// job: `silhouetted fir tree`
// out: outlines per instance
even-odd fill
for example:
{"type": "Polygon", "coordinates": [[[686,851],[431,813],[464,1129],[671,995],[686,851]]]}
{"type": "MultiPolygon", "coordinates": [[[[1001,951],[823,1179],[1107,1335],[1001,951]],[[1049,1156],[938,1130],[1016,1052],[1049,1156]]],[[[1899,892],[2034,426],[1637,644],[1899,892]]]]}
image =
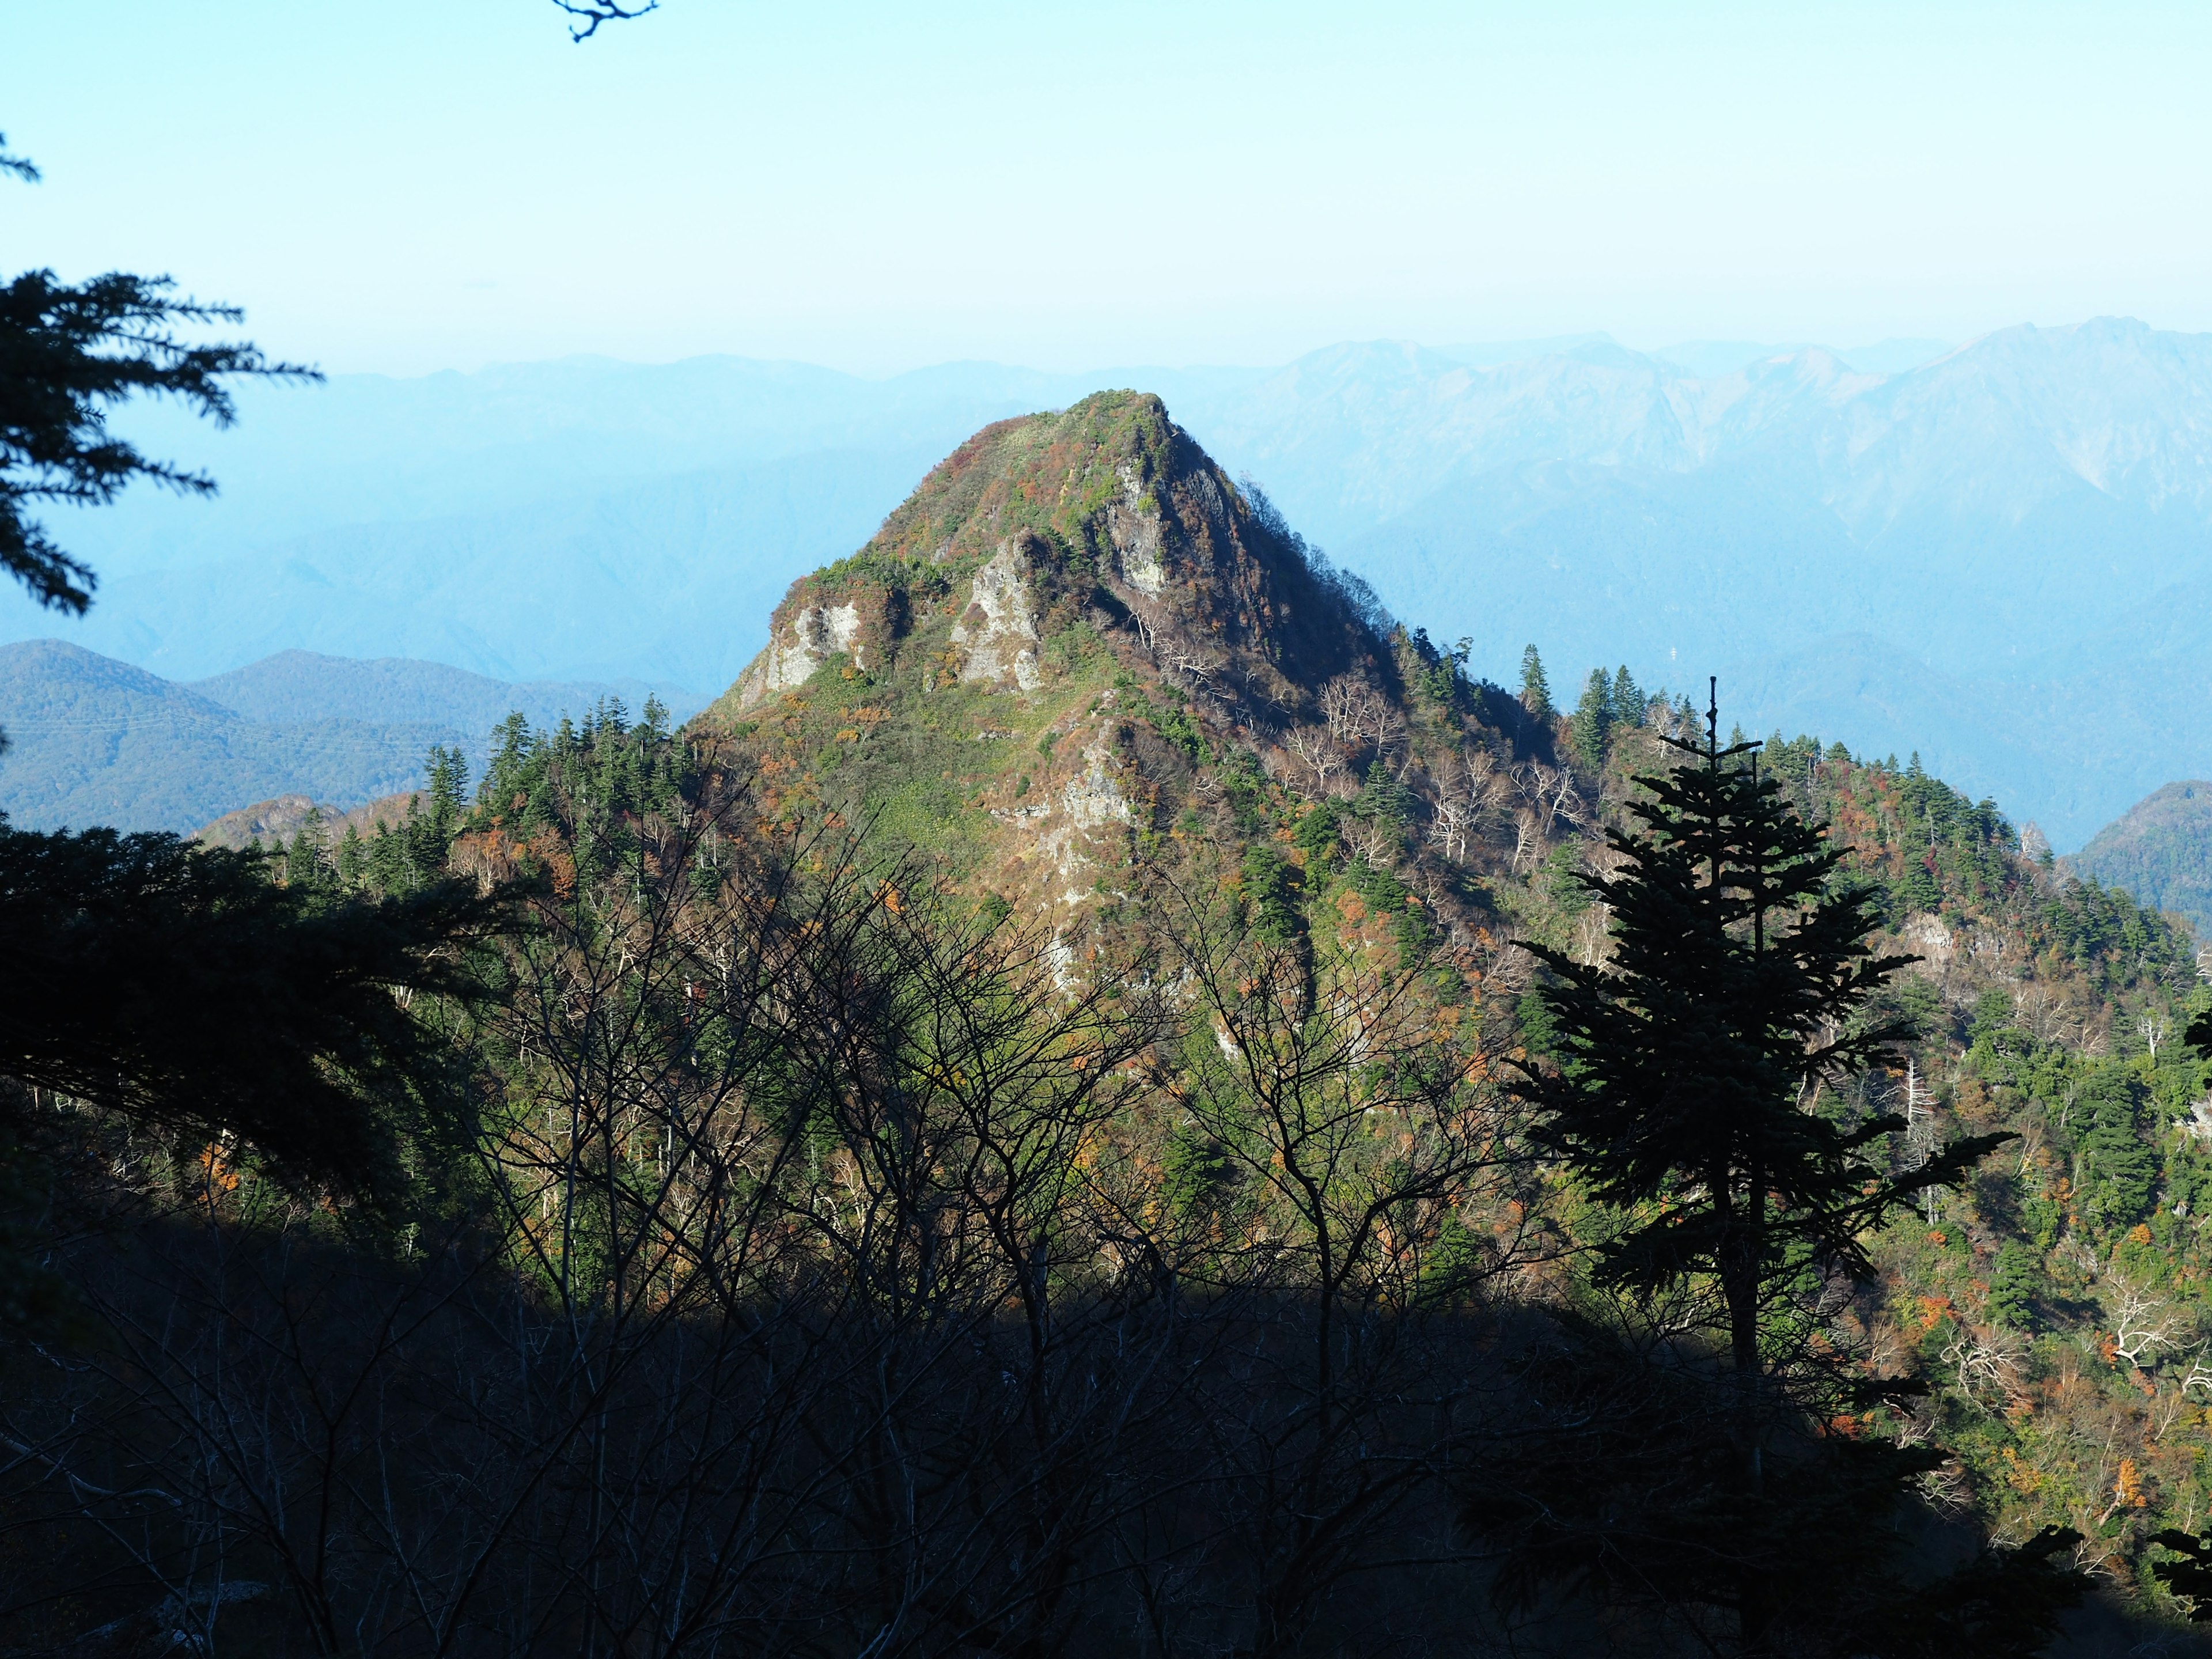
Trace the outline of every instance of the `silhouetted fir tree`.
{"type": "MultiPolygon", "coordinates": [[[[190,493],[211,494],[216,486],[208,476],[148,458],[106,428],[106,410],[137,394],[173,397],[221,426],[234,419],[227,377],[319,379],[316,372],[302,366],[270,363],[249,343],[189,345],[173,333],[177,325],[240,321],[237,308],[175,298],[171,279],[110,273],[70,286],[43,270],[24,272],[0,289],[0,570],[18,579],[41,605],[82,614],[96,581],[89,568],[64,552],[26,512],[31,503],[107,504],[131,482],[143,477],[190,493]]],[[[34,181],[36,171],[17,159],[0,170],[34,181]]]]}
{"type": "Polygon", "coordinates": [[[1536,1111],[1535,1137],[1613,1220],[1592,1249],[1594,1285],[1634,1307],[1671,1297],[1676,1330],[1690,1309],[1718,1346],[1711,1366],[1672,1341],[1638,1357],[1585,1333],[1553,1395],[1608,1389],[1615,1459],[1579,1456],[1536,1505],[1492,1490],[1474,1510],[1521,1527],[1503,1583],[1566,1582],[1705,1618],[1717,1617],[1734,1652],[1918,1652],[1920,1638],[1893,1621],[1910,1605],[1920,1626],[1946,1629],[1954,1655],[2015,1654],[2081,1591],[2082,1580],[2056,1564],[2057,1534],[2021,1552],[1986,1552],[1952,1578],[1914,1585],[1901,1544],[1912,1483],[1942,1453],[1825,1435],[1829,1418],[1892,1401],[1911,1386],[1875,1382],[1847,1364],[1820,1330],[1823,1291],[1872,1275],[1868,1233],[1925,1188],[1954,1185],[2006,1135],[1958,1139],[1909,1174],[1892,1174],[1885,1152],[1901,1117],[1849,1122],[1834,1086],[1882,1060],[1903,1026],[1863,1017],[1869,1000],[1906,959],[1874,954],[1876,910],[1869,896],[1837,879],[1842,849],[1801,818],[1758,765],[1756,744],[1719,745],[1716,708],[1703,746],[1668,739],[1686,757],[1670,774],[1641,777],[1634,832],[1608,832],[1613,872],[1576,878],[1612,915],[1613,957],[1593,964],[1532,945],[1553,977],[1540,995],[1554,1033],[1556,1065],[1527,1066],[1516,1089],[1536,1111]]]}
{"type": "Polygon", "coordinates": [[[1547,677],[1536,644],[1531,643],[1525,646],[1521,662],[1521,682],[1519,696],[1522,707],[1532,717],[1540,720],[1549,719],[1554,711],[1547,677]]]}

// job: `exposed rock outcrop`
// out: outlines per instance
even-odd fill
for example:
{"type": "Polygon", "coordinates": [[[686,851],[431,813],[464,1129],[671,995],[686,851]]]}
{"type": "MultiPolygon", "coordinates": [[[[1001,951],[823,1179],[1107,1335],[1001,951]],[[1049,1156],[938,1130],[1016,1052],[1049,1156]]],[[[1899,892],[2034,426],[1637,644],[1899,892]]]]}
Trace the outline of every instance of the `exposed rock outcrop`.
{"type": "Polygon", "coordinates": [[[806,684],[823,662],[842,654],[863,672],[878,665],[904,619],[904,595],[879,583],[836,580],[824,574],[801,579],[772,617],[769,643],[741,675],[723,702],[743,714],[778,696],[806,684]]]}
{"type": "Polygon", "coordinates": [[[964,647],[967,655],[958,676],[965,683],[998,685],[1010,683],[1026,692],[1039,685],[1037,610],[1030,590],[1029,538],[1009,538],[972,578],[970,605],[950,634],[954,645],[964,647]]]}
{"type": "Polygon", "coordinates": [[[316,829],[330,845],[336,845],[349,826],[362,836],[372,836],[380,826],[404,823],[410,808],[428,799],[425,792],[416,791],[383,797],[351,809],[318,804],[307,795],[286,795],[238,809],[196,830],[189,839],[206,846],[240,849],[257,845],[270,848],[285,846],[303,830],[316,829]]]}

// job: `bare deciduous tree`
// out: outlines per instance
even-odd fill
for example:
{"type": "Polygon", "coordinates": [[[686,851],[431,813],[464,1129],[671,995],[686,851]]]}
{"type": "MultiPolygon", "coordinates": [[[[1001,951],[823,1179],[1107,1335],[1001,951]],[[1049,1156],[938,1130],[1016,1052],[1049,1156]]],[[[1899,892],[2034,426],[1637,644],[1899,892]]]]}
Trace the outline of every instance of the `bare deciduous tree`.
{"type": "Polygon", "coordinates": [[[2166,1305],[2115,1267],[2106,1274],[2110,1315],[2113,1322],[2113,1353],[2134,1366],[2139,1366],[2160,1350],[2178,1346],[2184,1332],[2180,1320],[2166,1313],[2166,1305]]]}
{"type": "Polygon", "coordinates": [[[1536,1245],[1533,1233],[1514,1225],[1475,1233],[1462,1217],[1516,1212],[1504,1200],[1519,1165],[1506,1097],[1475,1079],[1482,1041],[1470,1006],[1444,1013],[1426,994],[1426,977],[1443,965],[1428,954],[1386,945],[1272,941],[1230,927],[1189,894],[1167,894],[1165,953],[1188,987],[1205,1033],[1184,1042],[1160,1084],[1233,1176],[1233,1249],[1216,1270],[1297,1287],[1266,1355],[1267,1385],[1220,1401],[1219,1420],[1238,1429],[1229,1455],[1248,1491],[1243,1540],[1255,1620],[1247,1652],[1291,1652],[1307,1638],[1317,1607],[1384,1536],[1388,1513],[1434,1473],[1462,1391],[1425,1352],[1423,1316],[1516,1271],[1536,1245]]]}
{"type": "Polygon", "coordinates": [[[1285,736],[1285,744],[1310,781],[1310,793],[1324,799],[1338,792],[1336,783],[1344,776],[1346,767],[1345,756],[1328,727],[1293,726],[1285,736]]]}

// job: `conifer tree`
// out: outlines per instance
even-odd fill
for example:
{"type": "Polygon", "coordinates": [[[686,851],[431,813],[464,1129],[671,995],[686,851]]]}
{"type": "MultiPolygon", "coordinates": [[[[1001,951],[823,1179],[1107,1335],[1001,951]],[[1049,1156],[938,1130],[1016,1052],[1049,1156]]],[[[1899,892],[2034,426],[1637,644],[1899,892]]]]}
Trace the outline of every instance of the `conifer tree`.
{"type": "MultiPolygon", "coordinates": [[[[106,429],[106,410],[136,395],[176,398],[219,426],[230,424],[235,411],[225,381],[234,376],[319,380],[314,371],[296,365],[269,363],[251,344],[190,344],[173,333],[177,325],[240,320],[237,308],[176,298],[172,280],[109,272],[77,285],[61,283],[49,270],[24,272],[0,288],[0,571],[16,578],[40,605],[81,615],[88,608],[94,583],[91,569],[57,546],[26,509],[41,500],[87,506],[109,503],[132,480],[144,478],[189,493],[211,494],[216,485],[209,477],[149,458],[106,429]]],[[[1,158],[0,170],[35,183],[39,173],[21,159],[1,158]]]]}
{"type": "Polygon", "coordinates": [[[1532,718],[1548,720],[1554,713],[1547,681],[1537,646],[1532,642],[1524,647],[1521,665],[1520,702],[1532,718]]]}
{"type": "MultiPolygon", "coordinates": [[[[442,1083],[441,1044],[410,1014],[411,994],[473,997],[481,990],[453,948],[489,926],[494,911],[467,884],[436,884],[404,902],[343,902],[310,879],[280,887],[262,855],[197,848],[167,834],[25,833],[0,821],[0,1188],[21,1174],[27,1130],[46,1126],[30,1102],[57,1096],[103,1109],[141,1130],[185,1137],[238,1136],[288,1173],[373,1195],[392,1191],[402,1123],[442,1083]]],[[[320,378],[299,366],[269,363],[252,344],[195,344],[177,337],[178,325],[239,319],[236,309],[177,299],[171,281],[112,272],[72,286],[41,269],[0,285],[0,577],[14,577],[39,605],[81,614],[90,604],[94,576],[27,514],[34,502],[104,505],[136,478],[207,495],[211,478],[148,457],[107,429],[107,412],[135,395],[174,398],[220,427],[232,421],[231,377],[320,378]]],[[[320,860],[303,843],[276,860],[307,874],[320,860]]],[[[0,172],[35,183],[29,163],[0,153],[0,172]]],[[[0,1279],[21,1268],[0,1249],[0,1279]]]]}
{"type": "Polygon", "coordinates": [[[1617,668],[1610,688],[1609,704],[1612,720],[1616,726],[1642,727],[1647,717],[1647,698],[1633,678],[1627,665],[1624,663],[1617,668]]]}
{"type": "MultiPolygon", "coordinates": [[[[1527,1068],[1517,1089],[1538,1112],[1537,1141],[1573,1174],[1613,1224],[1594,1244],[1595,1285],[1640,1306],[1666,1297],[1693,1310],[1718,1348],[1717,1427],[1638,1454],[1699,1466],[1652,1478],[1651,1491],[1675,1493],[1603,1547],[1653,1556],[1640,1580],[1662,1596],[1726,1610],[1739,1653],[1782,1652],[1805,1617],[1880,1625],[1910,1598],[1869,1540],[1888,1540],[1929,1450],[1826,1443],[1807,1425],[1898,1394],[1821,1353],[1820,1291],[1872,1274],[1868,1234],[1921,1191],[1955,1184],[2006,1135],[1960,1139],[1909,1173],[1894,1173],[1885,1152],[1902,1118],[1850,1121],[1834,1085],[1879,1063],[1905,1030],[1865,1017],[1869,999],[1906,959],[1875,954],[1873,897],[1838,880],[1841,849],[1802,819],[1758,765],[1756,744],[1719,744],[1716,706],[1703,746],[1668,738],[1686,757],[1670,774],[1640,777],[1636,831],[1608,833],[1614,872],[1577,878],[1612,914],[1613,959],[1592,964],[1533,945],[1553,978],[1540,997],[1556,1045],[1556,1066],[1527,1068]],[[1857,1564],[1824,1607],[1807,1552],[1841,1550],[1857,1564]]],[[[2027,1552],[1987,1555],[1946,1601],[1933,1587],[1911,1592],[1929,1619],[1943,1608],[1991,1631],[1986,1583],[2005,1583],[2011,1611],[2062,1607],[2079,1589],[2052,1561],[2056,1534],[2027,1552]]],[[[1968,1632],[1957,1652],[2023,1650],[1976,1644],[1968,1632]]]]}
{"type": "MultiPolygon", "coordinates": [[[[204,1138],[235,1134],[284,1172],[376,1197],[394,1193],[398,1139],[443,1081],[441,1041],[411,1015],[405,996],[476,998],[483,990],[459,945],[487,931],[495,913],[465,884],[441,883],[410,897],[374,904],[336,900],[309,882],[281,886],[270,879],[263,854],[198,848],[161,833],[35,833],[0,827],[0,1078],[100,1108],[146,1131],[204,1138]]],[[[0,1120],[15,1105],[0,1090],[0,1120]]]]}
{"type": "Polygon", "coordinates": [[[1593,771],[1602,766],[1613,721],[1613,684],[1602,669],[1592,669],[1574,714],[1570,719],[1568,736],[1571,747],[1593,771]]]}

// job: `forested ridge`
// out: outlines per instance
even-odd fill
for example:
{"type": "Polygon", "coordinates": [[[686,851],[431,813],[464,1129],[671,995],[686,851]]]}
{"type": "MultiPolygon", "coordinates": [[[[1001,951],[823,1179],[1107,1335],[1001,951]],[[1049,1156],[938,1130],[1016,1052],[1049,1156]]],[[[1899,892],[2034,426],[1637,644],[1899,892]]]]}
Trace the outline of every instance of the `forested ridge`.
{"type": "Polygon", "coordinates": [[[2212,926],[2212,907],[2205,902],[2208,857],[2207,814],[2212,811],[2212,785],[2198,779],[2164,785],[2104,829],[2066,863],[2075,873],[2125,887],[2152,907],[2184,915],[2200,933],[2212,926]]]}
{"type": "MultiPolygon", "coordinates": [[[[1115,394],[977,434],[856,555],[795,585],[762,657],[714,708],[678,729],[657,706],[497,731],[481,779],[443,749],[404,818],[258,855],[112,842],[268,928],[385,929],[408,1049],[325,1034],[326,1119],[372,1150],[27,1077],[10,1097],[12,1248],[37,1270],[6,1348],[5,1644],[32,1650],[422,1653],[2004,1653],[2186,1648],[2191,1603],[2151,1571],[2202,1525],[2212,1407],[2197,1221],[2212,1204],[2212,1071],[2187,1032],[2204,999],[2186,930],[2027,854],[1995,804],[1810,738],[1732,741],[1691,700],[1595,670],[1571,708],[1531,648],[1517,689],[1469,678],[1468,653],[1399,623],[1139,395],[1115,394]]],[[[69,842],[5,832],[26,855],[69,842]]]]}

